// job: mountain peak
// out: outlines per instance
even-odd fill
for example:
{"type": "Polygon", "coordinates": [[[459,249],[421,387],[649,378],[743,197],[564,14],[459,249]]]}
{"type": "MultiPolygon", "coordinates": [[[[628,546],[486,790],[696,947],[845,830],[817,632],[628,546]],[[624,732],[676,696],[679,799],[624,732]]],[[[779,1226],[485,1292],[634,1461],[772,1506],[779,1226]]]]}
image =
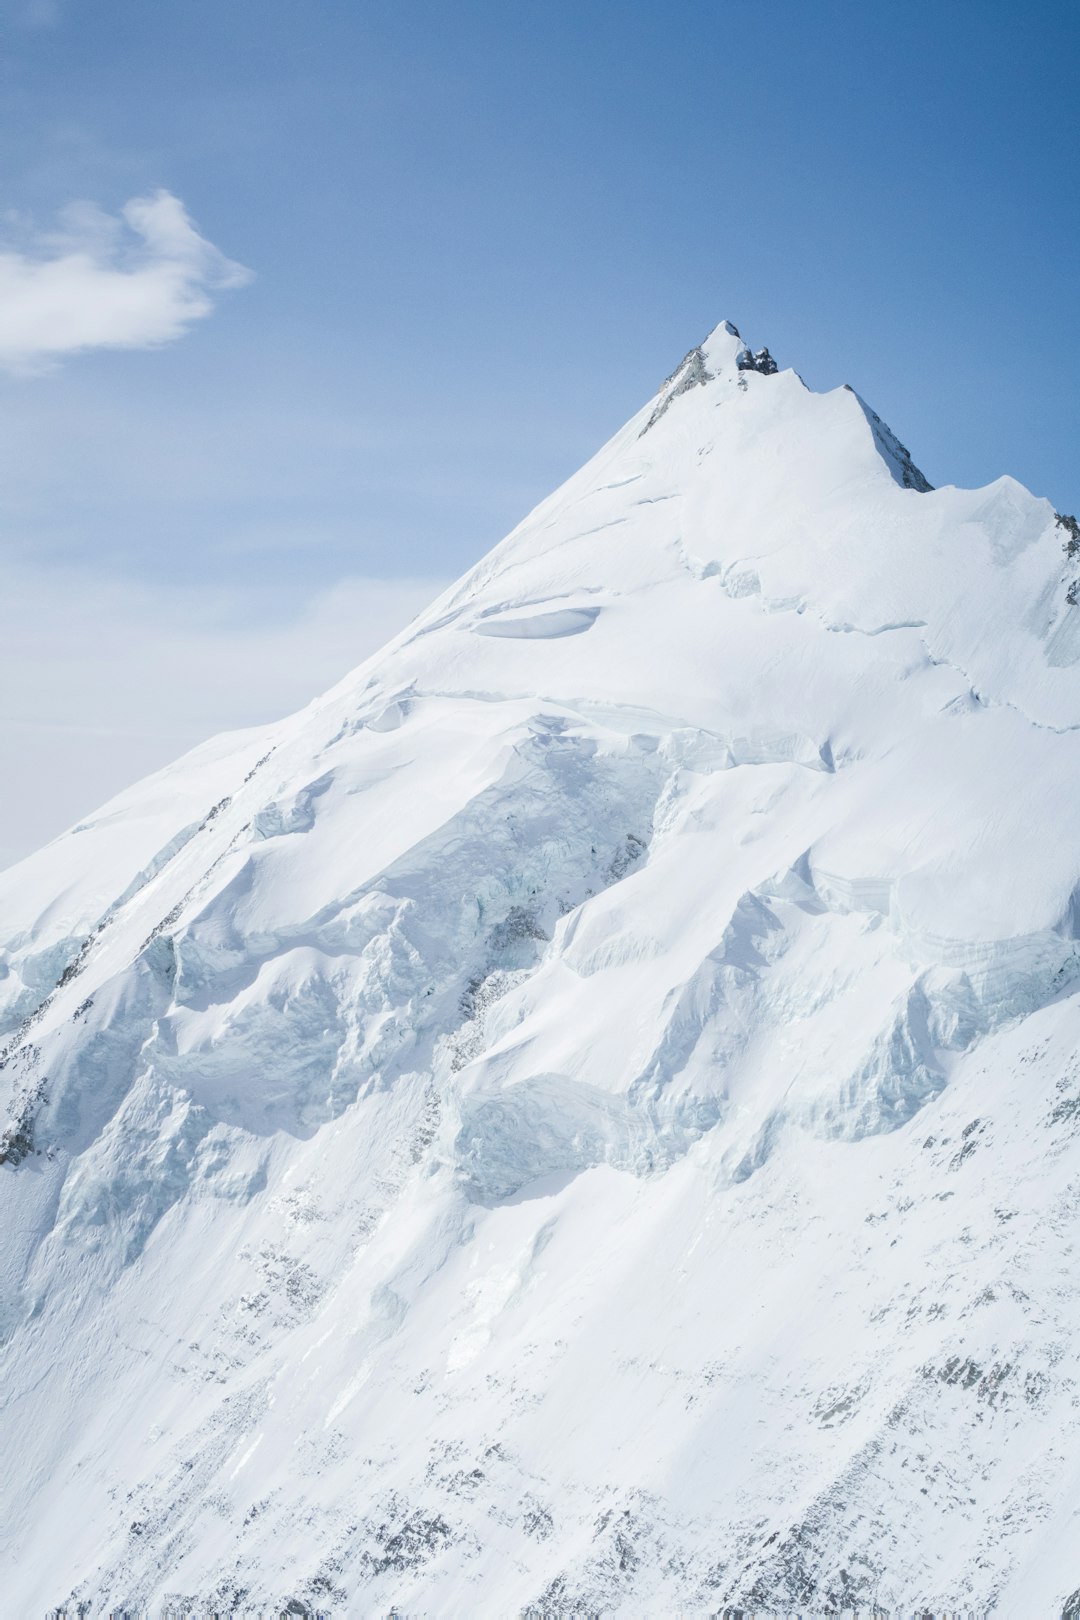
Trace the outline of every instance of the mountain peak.
{"type": "Polygon", "coordinates": [[[724,320],[712,329],[699,348],[706,369],[714,376],[733,369],[737,371],[757,371],[766,375],[775,374],[778,368],[768,349],[763,347],[755,351],[744,342],[738,328],[730,321],[724,320]]]}
{"type": "Polygon", "coordinates": [[[648,431],[666,412],[673,401],[693,388],[706,385],[720,377],[736,382],[743,373],[754,371],[767,375],[774,375],[779,369],[767,348],[754,352],[745,345],[736,326],[725,319],[712,329],[703,341],[689,351],[660,388],[655,406],[641,433],[648,431]]]}
{"type": "Polygon", "coordinates": [[[1080,1422],[1068,1350],[1075,1341],[1074,1272],[1080,1029],[1080,618],[1076,526],[1007,478],[980,491],[922,489],[899,440],[848,390],[813,393],[723,321],[597,454],[388,647],[297,716],[196,750],[0,878],[0,1086],[11,1120],[0,1141],[5,1256],[0,1313],[6,1415],[0,1534],[8,1611],[502,1614],[957,1609],[1070,1613],[1080,1422]]]}
{"type": "MultiPolygon", "coordinates": [[[[640,431],[643,436],[664,416],[675,401],[692,390],[720,380],[746,391],[748,373],[772,378],[779,373],[779,367],[767,346],[754,350],[743,341],[740,331],[730,320],[724,320],[717,324],[702,342],[689,351],[658,392],[647,419],[640,431]]],[[[896,482],[905,488],[928,494],[933,488],[898,437],[848,383],[842,389],[855,400],[871,433],[871,439],[880,459],[896,482]]],[[[793,379],[802,387],[801,380],[792,372],[793,379]]]]}
{"type": "Polygon", "coordinates": [[[733,364],[739,352],[745,347],[738,328],[731,321],[723,320],[714,327],[699,346],[711,370],[715,373],[724,369],[726,365],[733,364]]]}

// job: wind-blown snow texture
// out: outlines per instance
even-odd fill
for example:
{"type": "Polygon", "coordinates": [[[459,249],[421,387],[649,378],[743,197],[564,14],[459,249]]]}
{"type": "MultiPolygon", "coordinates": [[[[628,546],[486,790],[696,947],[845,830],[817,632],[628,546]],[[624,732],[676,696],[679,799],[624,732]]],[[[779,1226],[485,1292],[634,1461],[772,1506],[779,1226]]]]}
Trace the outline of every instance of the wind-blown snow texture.
{"type": "Polygon", "coordinates": [[[8,1129],[2,1153],[4,1612],[288,1613],[477,1615],[964,1607],[1038,1616],[1080,1606],[1080,1399],[1075,1247],[1080,1237],[1080,628],[1073,529],[1009,477],[977,492],[930,488],[903,446],[850,389],[818,396],[723,324],[601,452],[383,653],[282,725],[217,740],[127,793],[0,880],[8,1129]]]}

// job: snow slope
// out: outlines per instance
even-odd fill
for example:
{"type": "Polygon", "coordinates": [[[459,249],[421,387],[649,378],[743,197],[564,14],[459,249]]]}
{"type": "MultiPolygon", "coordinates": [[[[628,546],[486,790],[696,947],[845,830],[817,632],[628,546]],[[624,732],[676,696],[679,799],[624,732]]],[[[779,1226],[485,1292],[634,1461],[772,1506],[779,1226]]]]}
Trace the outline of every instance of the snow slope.
{"type": "Polygon", "coordinates": [[[0,877],[0,996],[8,1125],[2,1156],[2,1526],[7,1613],[474,1615],[991,1608],[1008,1615],[1080,1613],[1080,1435],[1075,1247],[1080,1237],[1080,626],[1073,531],[1016,482],[932,491],[897,438],[849,388],[816,395],[792,372],[757,368],[724,322],[596,457],[379,656],[281,725],[214,740],[0,877]]]}

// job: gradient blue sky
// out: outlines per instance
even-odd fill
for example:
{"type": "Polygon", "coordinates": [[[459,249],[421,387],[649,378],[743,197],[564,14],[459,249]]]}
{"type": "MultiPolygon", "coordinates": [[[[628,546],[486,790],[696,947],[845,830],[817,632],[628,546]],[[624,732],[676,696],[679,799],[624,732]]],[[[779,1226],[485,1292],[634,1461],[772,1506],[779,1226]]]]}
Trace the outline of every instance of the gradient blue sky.
{"type": "Polygon", "coordinates": [[[580,1],[192,0],[171,7],[132,0],[1,0],[0,143],[7,242],[37,240],[75,200],[116,214],[128,200],[164,188],[182,200],[203,234],[254,279],[215,295],[216,309],[167,346],[74,353],[45,374],[0,376],[0,676],[10,696],[0,734],[10,767],[0,860],[43,840],[130,779],[217,728],[275,717],[342,673],[486,549],[620,424],[707,329],[725,316],[819,389],[849,380],[892,425],[934,483],[980,484],[1008,471],[1067,511],[1080,507],[1077,100],[1080,12],[1077,4],[842,0],[580,1]]]}

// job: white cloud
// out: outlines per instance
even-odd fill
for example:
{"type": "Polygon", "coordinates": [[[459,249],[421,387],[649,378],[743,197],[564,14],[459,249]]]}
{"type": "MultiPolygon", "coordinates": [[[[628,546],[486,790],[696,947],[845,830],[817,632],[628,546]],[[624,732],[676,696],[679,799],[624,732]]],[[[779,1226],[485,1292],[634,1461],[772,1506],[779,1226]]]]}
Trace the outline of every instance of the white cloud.
{"type": "Polygon", "coordinates": [[[73,203],[64,212],[60,231],[11,241],[0,245],[0,367],[22,375],[47,369],[63,357],[89,348],[151,348],[179,337],[191,323],[211,313],[214,291],[246,284],[252,273],[229,259],[197,232],[180,199],[163,190],[127,201],[117,219],[90,203],[73,203]]]}
{"type": "Polygon", "coordinates": [[[0,868],[35,849],[133,782],[218,731],[271,721],[301,707],[370,655],[428,604],[448,583],[439,579],[346,579],[271,617],[274,604],[265,594],[189,591],[105,581],[74,570],[10,564],[0,567],[0,748],[4,763],[4,791],[0,799],[0,868]]]}

